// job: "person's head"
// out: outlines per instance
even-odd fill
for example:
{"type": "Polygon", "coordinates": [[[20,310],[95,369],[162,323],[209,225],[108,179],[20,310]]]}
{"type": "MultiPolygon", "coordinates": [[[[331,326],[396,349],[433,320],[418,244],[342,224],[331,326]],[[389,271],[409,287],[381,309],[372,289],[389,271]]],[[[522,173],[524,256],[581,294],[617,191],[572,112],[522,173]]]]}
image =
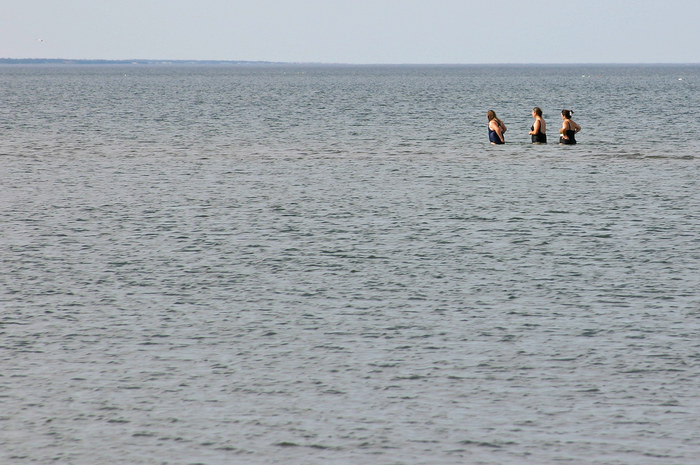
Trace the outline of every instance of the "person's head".
{"type": "Polygon", "coordinates": [[[487,117],[489,121],[491,121],[495,119],[498,120],[497,116],[496,115],[495,111],[491,110],[490,109],[487,113],[487,117]]]}
{"type": "Polygon", "coordinates": [[[563,118],[568,119],[569,119],[572,117],[573,111],[565,109],[561,112],[563,118]]]}
{"type": "Polygon", "coordinates": [[[542,110],[538,107],[534,107],[536,108],[533,108],[532,112],[534,116],[538,116],[541,117],[542,115],[542,110]]]}

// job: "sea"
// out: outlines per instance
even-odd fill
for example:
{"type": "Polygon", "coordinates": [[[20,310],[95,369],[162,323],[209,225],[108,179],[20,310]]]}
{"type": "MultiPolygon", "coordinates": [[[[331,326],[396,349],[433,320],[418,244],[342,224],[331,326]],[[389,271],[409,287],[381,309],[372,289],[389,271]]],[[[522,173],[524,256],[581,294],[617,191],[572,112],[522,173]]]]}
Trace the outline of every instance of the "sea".
{"type": "Polygon", "coordinates": [[[0,462],[4,465],[70,464],[283,465],[697,465],[700,456],[700,65],[420,65],[390,66],[268,64],[172,65],[0,64],[0,462]],[[581,129],[576,146],[558,145],[561,109],[571,109],[581,129]],[[528,135],[535,105],[544,110],[550,144],[533,146],[528,135]],[[505,146],[489,145],[486,112],[493,109],[508,127],[505,146]]]}

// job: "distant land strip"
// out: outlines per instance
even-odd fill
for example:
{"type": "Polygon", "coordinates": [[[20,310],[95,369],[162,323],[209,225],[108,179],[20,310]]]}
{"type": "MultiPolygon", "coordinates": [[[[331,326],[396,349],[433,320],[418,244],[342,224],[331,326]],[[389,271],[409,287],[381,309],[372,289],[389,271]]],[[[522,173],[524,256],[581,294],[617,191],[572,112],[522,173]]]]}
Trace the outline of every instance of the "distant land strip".
{"type": "Polygon", "coordinates": [[[158,59],[156,60],[142,59],[110,60],[104,59],[53,59],[31,58],[0,58],[0,64],[54,64],[97,65],[195,65],[236,65],[267,64],[283,64],[278,62],[256,61],[228,60],[166,60],[158,59]]]}

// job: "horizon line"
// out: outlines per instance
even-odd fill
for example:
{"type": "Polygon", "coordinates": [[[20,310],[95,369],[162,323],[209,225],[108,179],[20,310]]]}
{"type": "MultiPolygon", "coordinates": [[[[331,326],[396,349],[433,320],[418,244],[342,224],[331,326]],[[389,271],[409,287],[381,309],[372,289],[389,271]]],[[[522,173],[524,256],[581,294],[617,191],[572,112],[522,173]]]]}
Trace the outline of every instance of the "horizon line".
{"type": "Polygon", "coordinates": [[[72,58],[0,58],[0,64],[80,64],[84,65],[99,64],[130,65],[155,64],[165,65],[170,64],[220,64],[243,65],[307,65],[330,66],[476,66],[490,65],[494,66],[523,65],[557,66],[568,65],[700,65],[698,62],[475,62],[467,63],[453,62],[435,63],[407,62],[401,63],[397,62],[375,63],[320,62],[311,62],[256,60],[208,59],[132,59],[72,58]]]}

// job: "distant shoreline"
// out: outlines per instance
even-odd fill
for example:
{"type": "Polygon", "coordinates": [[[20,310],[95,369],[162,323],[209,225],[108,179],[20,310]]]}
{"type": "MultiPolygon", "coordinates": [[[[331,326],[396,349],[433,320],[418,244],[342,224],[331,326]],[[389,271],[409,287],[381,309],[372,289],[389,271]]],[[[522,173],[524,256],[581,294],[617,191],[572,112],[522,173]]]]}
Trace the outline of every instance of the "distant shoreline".
{"type": "Polygon", "coordinates": [[[366,64],[354,63],[308,62],[284,62],[237,60],[177,60],[155,59],[123,59],[119,60],[101,59],[73,59],[51,58],[0,58],[0,65],[152,65],[255,65],[276,65],[297,66],[301,65],[322,66],[412,66],[510,66],[518,67],[523,66],[648,66],[698,66],[700,63],[440,63],[370,63],[366,64]]]}
{"type": "Polygon", "coordinates": [[[0,64],[55,64],[68,65],[72,64],[79,65],[186,65],[190,64],[195,65],[240,65],[263,64],[282,64],[284,63],[261,61],[225,60],[173,60],[151,59],[131,59],[119,60],[97,59],[56,59],[34,58],[0,58],[0,64]]]}

